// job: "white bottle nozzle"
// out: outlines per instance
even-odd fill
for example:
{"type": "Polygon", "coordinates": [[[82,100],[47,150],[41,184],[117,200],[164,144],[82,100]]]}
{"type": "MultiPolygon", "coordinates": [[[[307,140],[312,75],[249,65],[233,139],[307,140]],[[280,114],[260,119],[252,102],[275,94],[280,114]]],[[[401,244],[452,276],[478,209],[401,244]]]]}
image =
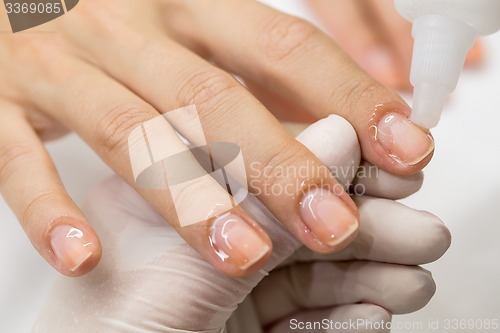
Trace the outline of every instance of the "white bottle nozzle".
{"type": "Polygon", "coordinates": [[[427,128],[432,128],[436,126],[439,120],[448,95],[455,90],[460,73],[463,67],[468,50],[472,47],[476,34],[475,30],[470,26],[462,21],[450,16],[442,15],[424,15],[418,17],[414,20],[412,33],[414,38],[414,45],[410,80],[415,89],[411,119],[415,124],[427,128]]]}
{"type": "Polygon", "coordinates": [[[447,99],[451,91],[446,87],[442,85],[430,82],[422,82],[414,85],[413,102],[413,108],[410,119],[412,122],[424,128],[430,129],[434,127],[438,124],[443,109],[447,99]]]}

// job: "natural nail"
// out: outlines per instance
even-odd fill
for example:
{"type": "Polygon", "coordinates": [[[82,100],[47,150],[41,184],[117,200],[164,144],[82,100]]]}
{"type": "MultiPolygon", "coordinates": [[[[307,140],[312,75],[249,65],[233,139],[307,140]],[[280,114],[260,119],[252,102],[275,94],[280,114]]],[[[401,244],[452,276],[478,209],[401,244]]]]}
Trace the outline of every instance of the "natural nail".
{"type": "Polygon", "coordinates": [[[399,113],[394,112],[388,114],[381,118],[376,128],[375,138],[389,153],[393,159],[400,163],[412,166],[418,163],[428,156],[434,149],[434,142],[430,135],[414,124],[406,117],[399,113]]]}
{"type": "Polygon", "coordinates": [[[359,224],[357,218],[343,202],[341,199],[326,189],[319,189],[310,190],[300,203],[300,213],[303,221],[320,242],[332,246],[337,245],[353,234],[357,229],[359,224]]]}
{"type": "Polygon", "coordinates": [[[76,271],[92,256],[93,252],[90,247],[93,243],[87,241],[83,231],[68,225],[59,225],[52,230],[50,237],[50,243],[53,251],[57,259],[62,266],[72,272],[76,271]]]}
{"type": "Polygon", "coordinates": [[[252,266],[267,255],[271,248],[262,238],[260,234],[241,217],[233,213],[227,213],[216,218],[211,228],[211,240],[215,249],[220,257],[225,259],[226,257],[238,266],[241,270],[245,270],[252,266]]]}

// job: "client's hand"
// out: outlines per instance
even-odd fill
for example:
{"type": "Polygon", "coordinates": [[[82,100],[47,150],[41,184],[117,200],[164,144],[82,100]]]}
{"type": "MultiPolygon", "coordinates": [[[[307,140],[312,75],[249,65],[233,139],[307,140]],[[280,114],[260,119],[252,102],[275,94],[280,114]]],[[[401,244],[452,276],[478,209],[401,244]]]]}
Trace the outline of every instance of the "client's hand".
{"type": "MultiPolygon", "coordinates": [[[[425,305],[433,294],[435,286],[429,273],[417,265],[438,259],[450,245],[449,233],[439,219],[428,213],[413,210],[393,201],[366,196],[357,198],[361,219],[359,235],[351,245],[335,255],[324,256],[299,248],[300,243],[288,233],[255,197],[248,197],[244,204],[246,210],[268,231],[274,246],[272,257],[263,270],[246,278],[231,278],[217,271],[184,241],[140,196],[121,180],[113,178],[98,188],[90,197],[86,212],[104,242],[104,257],[98,268],[85,277],[76,279],[60,279],[36,325],[36,333],[97,332],[221,332],[231,316],[227,327],[230,332],[259,332],[265,328],[268,332],[289,332],[291,325],[298,327],[304,321],[316,321],[324,318],[339,322],[361,319],[364,323],[389,321],[392,313],[408,313],[425,305]],[[238,305],[244,301],[237,312],[231,317],[238,305]]],[[[359,153],[356,137],[350,125],[338,116],[331,116],[311,126],[298,139],[347,182],[351,171],[357,168],[359,153]]],[[[403,178],[391,175],[365,165],[366,172],[358,179],[357,189],[363,188],[367,194],[398,198],[419,190],[421,175],[403,178]]],[[[362,327],[356,327],[356,332],[370,332],[362,327]]]]}

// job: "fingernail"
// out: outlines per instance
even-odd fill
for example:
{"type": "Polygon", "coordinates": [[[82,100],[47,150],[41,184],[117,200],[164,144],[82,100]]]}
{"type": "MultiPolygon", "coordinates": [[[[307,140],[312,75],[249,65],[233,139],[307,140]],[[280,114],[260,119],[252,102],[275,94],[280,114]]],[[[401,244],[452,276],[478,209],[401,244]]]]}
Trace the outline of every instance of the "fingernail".
{"type": "Polygon", "coordinates": [[[326,189],[320,189],[310,190],[300,203],[300,213],[303,221],[320,242],[332,246],[339,244],[354,233],[357,229],[359,224],[357,219],[347,206],[343,203],[341,199],[326,189]]]}
{"type": "Polygon", "coordinates": [[[434,149],[434,142],[430,135],[411,122],[410,120],[400,113],[389,113],[381,118],[377,126],[375,133],[375,139],[388,151],[390,156],[399,163],[412,166],[418,163],[428,156],[434,149]]]}
{"type": "Polygon", "coordinates": [[[227,213],[216,218],[211,228],[211,242],[220,258],[223,260],[229,259],[242,270],[246,270],[267,255],[271,248],[262,238],[256,230],[240,217],[233,213],[227,213]]]}
{"type": "Polygon", "coordinates": [[[52,230],[50,237],[50,243],[53,251],[59,263],[65,268],[72,272],[76,271],[91,257],[93,253],[90,247],[93,243],[87,242],[84,234],[81,230],[68,225],[59,225],[52,230]]]}

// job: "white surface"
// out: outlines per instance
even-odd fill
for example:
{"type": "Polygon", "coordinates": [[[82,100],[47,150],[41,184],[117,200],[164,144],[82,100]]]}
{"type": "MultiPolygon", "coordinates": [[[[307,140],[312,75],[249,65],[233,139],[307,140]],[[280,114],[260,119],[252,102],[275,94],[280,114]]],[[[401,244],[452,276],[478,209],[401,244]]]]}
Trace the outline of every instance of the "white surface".
{"type": "MultiPolygon", "coordinates": [[[[461,78],[456,92],[445,110],[441,123],[433,132],[437,145],[435,157],[426,170],[426,181],[421,191],[403,202],[413,207],[430,211],[441,217],[450,228],[454,238],[452,248],[442,260],[429,266],[434,275],[438,289],[435,297],[425,309],[410,315],[396,317],[396,322],[423,323],[425,330],[393,329],[393,332],[444,332],[444,319],[500,319],[500,288],[496,285],[500,279],[500,171],[500,137],[499,133],[500,117],[500,34],[485,38],[489,61],[483,69],[465,72],[461,78]],[[441,320],[439,330],[427,329],[428,321],[441,320]]],[[[55,274],[33,249],[4,202],[0,201],[0,332],[18,333],[28,332],[42,298],[55,274]]],[[[77,202],[81,202],[87,190],[111,173],[82,142],[72,136],[49,146],[69,192],[77,202]]],[[[291,0],[279,3],[295,14],[307,13],[301,3],[291,0]]],[[[466,329],[461,332],[483,332],[478,329],[466,329]]]]}

